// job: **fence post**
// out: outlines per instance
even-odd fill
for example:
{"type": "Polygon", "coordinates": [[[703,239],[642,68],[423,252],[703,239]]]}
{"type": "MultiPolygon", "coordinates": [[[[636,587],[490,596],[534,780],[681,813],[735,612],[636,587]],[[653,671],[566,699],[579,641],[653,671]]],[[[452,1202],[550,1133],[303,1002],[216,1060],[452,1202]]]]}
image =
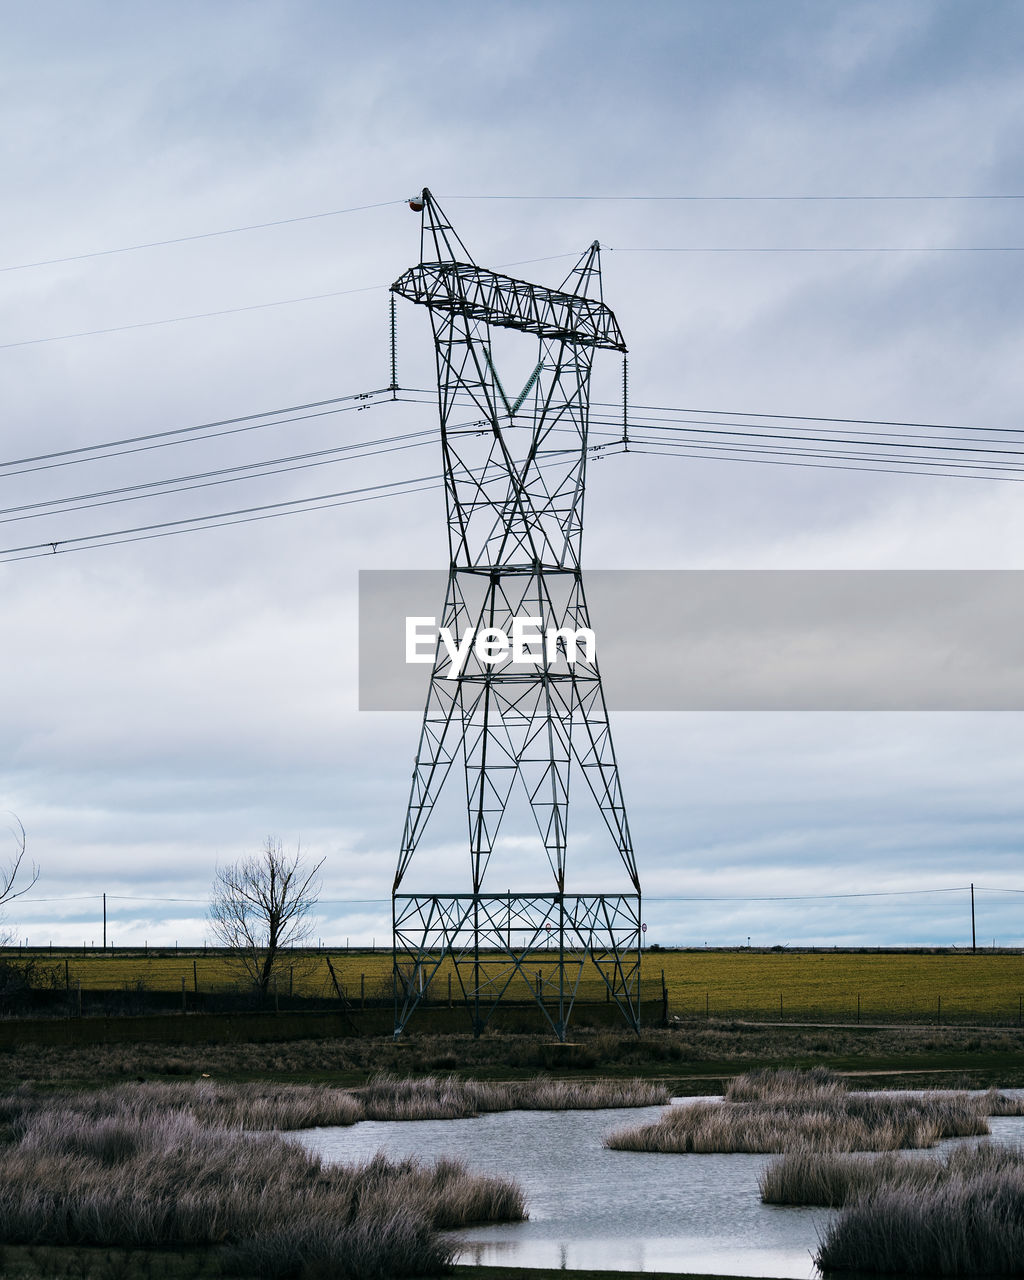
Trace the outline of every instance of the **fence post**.
{"type": "Polygon", "coordinates": [[[938,996],[937,1011],[937,1025],[941,1025],[941,995],[938,996]]]}
{"type": "Polygon", "coordinates": [[[857,1023],[859,1024],[861,1020],[861,996],[858,992],[857,999],[857,1023]]]}

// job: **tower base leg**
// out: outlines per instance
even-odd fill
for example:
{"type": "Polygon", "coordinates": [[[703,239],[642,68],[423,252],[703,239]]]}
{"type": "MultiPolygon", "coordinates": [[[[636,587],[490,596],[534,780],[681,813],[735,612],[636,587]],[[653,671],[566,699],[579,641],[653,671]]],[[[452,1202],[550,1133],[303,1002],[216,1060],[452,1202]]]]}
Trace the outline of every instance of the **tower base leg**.
{"type": "Polygon", "coordinates": [[[638,1032],[641,958],[640,896],[634,895],[509,894],[395,895],[393,901],[394,924],[393,963],[396,1038],[401,1035],[419,1005],[459,1001],[469,1009],[474,1035],[479,1036],[500,1003],[535,1004],[557,1040],[563,1043],[576,1001],[596,988],[599,998],[615,1003],[630,1027],[638,1032]]]}

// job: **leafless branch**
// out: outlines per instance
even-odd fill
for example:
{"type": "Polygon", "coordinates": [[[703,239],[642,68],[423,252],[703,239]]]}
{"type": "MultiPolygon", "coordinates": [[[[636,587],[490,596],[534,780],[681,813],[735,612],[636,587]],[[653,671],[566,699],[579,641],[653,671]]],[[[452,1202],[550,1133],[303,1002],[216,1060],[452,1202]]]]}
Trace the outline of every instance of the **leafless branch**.
{"type": "Polygon", "coordinates": [[[23,895],[33,888],[40,875],[40,868],[34,863],[29,867],[24,865],[27,843],[26,830],[17,815],[10,813],[13,823],[9,828],[15,842],[15,852],[0,867],[0,905],[23,895]]]}

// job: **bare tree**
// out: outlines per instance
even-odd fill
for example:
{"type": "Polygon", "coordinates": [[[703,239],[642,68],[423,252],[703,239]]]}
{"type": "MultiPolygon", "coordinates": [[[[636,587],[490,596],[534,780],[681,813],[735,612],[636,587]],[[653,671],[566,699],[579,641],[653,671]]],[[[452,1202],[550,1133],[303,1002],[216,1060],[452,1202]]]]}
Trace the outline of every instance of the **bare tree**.
{"type": "Polygon", "coordinates": [[[308,868],[298,848],[293,858],[286,855],[280,840],[268,835],[260,852],[216,870],[209,916],[214,937],[219,944],[231,950],[251,983],[264,995],[268,993],[280,950],[305,941],[312,932],[311,914],[321,889],[318,873],[324,858],[308,868]]]}
{"type": "MultiPolygon", "coordinates": [[[[15,844],[14,852],[0,866],[0,906],[28,892],[37,882],[40,872],[35,864],[25,865],[27,841],[25,829],[19,818],[15,814],[9,813],[14,822],[9,828],[15,844]]],[[[0,943],[8,942],[9,938],[5,935],[0,938],[0,943]]]]}

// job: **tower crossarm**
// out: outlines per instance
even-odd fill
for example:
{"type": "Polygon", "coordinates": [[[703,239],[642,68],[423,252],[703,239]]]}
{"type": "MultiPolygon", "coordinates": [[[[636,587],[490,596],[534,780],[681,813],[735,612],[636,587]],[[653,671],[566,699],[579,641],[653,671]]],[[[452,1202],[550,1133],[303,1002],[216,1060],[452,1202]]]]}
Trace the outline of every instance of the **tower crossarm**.
{"type": "Polygon", "coordinates": [[[447,261],[422,263],[406,271],[391,287],[391,291],[409,300],[435,310],[576,345],[627,352],[626,346],[614,314],[606,305],[595,299],[551,289],[507,276],[467,263],[447,261]]]}

